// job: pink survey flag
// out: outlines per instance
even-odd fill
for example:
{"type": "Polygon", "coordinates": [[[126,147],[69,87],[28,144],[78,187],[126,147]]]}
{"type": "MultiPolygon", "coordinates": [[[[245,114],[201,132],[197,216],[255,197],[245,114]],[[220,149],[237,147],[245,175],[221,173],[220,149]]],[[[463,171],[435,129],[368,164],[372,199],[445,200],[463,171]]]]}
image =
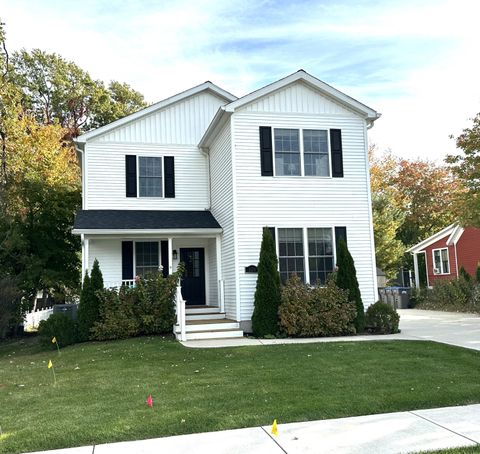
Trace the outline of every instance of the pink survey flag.
{"type": "Polygon", "coordinates": [[[148,407],[153,407],[153,400],[152,395],[149,395],[146,401],[148,407]]]}

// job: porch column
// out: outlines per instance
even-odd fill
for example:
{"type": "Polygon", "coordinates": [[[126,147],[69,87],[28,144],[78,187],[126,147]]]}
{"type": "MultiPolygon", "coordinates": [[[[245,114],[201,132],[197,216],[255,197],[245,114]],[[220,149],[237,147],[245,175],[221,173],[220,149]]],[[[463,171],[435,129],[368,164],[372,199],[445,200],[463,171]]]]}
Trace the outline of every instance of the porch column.
{"type": "Polygon", "coordinates": [[[168,237],[168,273],[170,276],[173,272],[173,255],[172,257],[173,249],[173,239],[172,237],[168,237]]]}
{"type": "Polygon", "coordinates": [[[82,262],[83,260],[82,273],[82,284],[85,275],[89,268],[89,239],[87,238],[83,235],[83,241],[82,243],[83,247],[82,262]]]}
{"type": "Polygon", "coordinates": [[[224,289],[224,285],[222,269],[221,246],[221,239],[220,235],[216,235],[216,260],[217,270],[218,292],[218,300],[219,304],[220,312],[225,312],[224,289]]]}
{"type": "Polygon", "coordinates": [[[413,253],[414,264],[415,282],[415,287],[418,289],[420,289],[420,280],[418,262],[418,255],[417,253],[413,253]]]}

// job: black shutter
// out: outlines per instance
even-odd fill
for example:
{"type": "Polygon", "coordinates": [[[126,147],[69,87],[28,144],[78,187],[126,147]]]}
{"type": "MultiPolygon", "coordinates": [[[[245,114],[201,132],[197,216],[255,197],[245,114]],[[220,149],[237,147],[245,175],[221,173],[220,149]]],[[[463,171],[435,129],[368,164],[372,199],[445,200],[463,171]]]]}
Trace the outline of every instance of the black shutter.
{"type": "Polygon", "coordinates": [[[126,173],[126,197],[137,197],[137,172],[136,155],[125,155],[126,173]]]}
{"type": "Polygon", "coordinates": [[[167,277],[169,273],[169,256],[168,245],[168,241],[161,241],[161,263],[163,268],[162,271],[163,277],[167,277]]]}
{"type": "Polygon", "coordinates": [[[342,146],[341,129],[331,129],[330,132],[331,159],[332,161],[332,177],[344,177],[343,168],[343,157],[342,146]]]}
{"type": "Polygon", "coordinates": [[[134,278],[133,273],[133,241],[122,241],[122,280],[130,280],[134,278]]]}
{"type": "Polygon", "coordinates": [[[342,226],[336,226],[335,228],[335,232],[336,252],[336,256],[338,260],[338,252],[340,240],[343,240],[347,245],[347,231],[346,227],[342,226]]]}
{"type": "Polygon", "coordinates": [[[276,240],[275,227],[267,227],[269,230],[273,239],[275,244],[276,244],[276,240]]]}
{"type": "Polygon", "coordinates": [[[174,157],[164,157],[164,165],[165,169],[164,170],[165,180],[164,184],[165,192],[165,198],[175,198],[175,180],[174,161],[174,157]]]}
{"type": "Polygon", "coordinates": [[[260,133],[260,146],[261,168],[261,176],[273,176],[273,159],[272,136],[272,127],[262,127],[262,125],[259,129],[260,133]]]}

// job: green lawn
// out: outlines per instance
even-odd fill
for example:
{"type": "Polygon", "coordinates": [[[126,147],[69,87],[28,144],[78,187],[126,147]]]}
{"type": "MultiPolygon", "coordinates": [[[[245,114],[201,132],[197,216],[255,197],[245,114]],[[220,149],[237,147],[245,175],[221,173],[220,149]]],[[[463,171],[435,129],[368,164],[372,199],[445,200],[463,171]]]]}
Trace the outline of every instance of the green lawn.
{"type": "Polygon", "coordinates": [[[480,403],[480,382],[478,378],[480,352],[428,342],[401,341],[325,343],[213,349],[189,349],[171,340],[158,337],[144,337],[124,341],[80,344],[63,349],[61,353],[41,351],[32,338],[22,343],[0,344],[0,425],[3,433],[0,437],[0,452],[16,452],[57,448],[195,432],[271,424],[275,417],[280,423],[453,405],[480,403]],[[54,363],[58,384],[54,387],[52,372],[46,367],[50,357],[54,363]],[[153,395],[154,407],[149,409],[144,402],[149,394],[153,395]]]}
{"type": "Polygon", "coordinates": [[[471,447],[455,448],[451,449],[434,451],[430,451],[423,453],[418,453],[421,454],[473,454],[480,453],[480,446],[475,446],[471,447]]]}

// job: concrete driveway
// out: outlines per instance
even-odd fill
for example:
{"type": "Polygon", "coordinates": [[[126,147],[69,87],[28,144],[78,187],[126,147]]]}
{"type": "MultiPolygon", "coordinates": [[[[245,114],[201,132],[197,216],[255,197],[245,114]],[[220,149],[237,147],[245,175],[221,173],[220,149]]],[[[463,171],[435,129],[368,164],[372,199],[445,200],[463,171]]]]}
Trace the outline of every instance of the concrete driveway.
{"type": "Polygon", "coordinates": [[[435,311],[431,311],[412,309],[407,309],[403,310],[398,310],[400,317],[400,322],[401,336],[410,339],[417,339],[430,340],[476,350],[480,350],[480,316],[475,314],[456,313],[435,311]]]}

